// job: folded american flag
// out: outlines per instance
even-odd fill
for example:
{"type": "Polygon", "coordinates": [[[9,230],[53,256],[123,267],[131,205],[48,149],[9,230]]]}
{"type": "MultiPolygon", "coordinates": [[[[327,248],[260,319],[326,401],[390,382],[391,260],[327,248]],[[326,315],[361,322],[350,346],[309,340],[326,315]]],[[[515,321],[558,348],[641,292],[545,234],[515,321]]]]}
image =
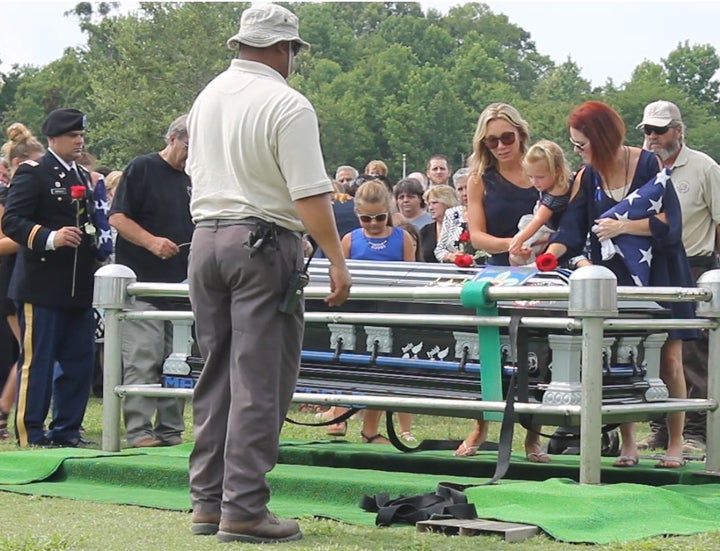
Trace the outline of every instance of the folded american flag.
{"type": "MultiPolygon", "coordinates": [[[[663,211],[663,202],[668,182],[670,182],[670,169],[664,168],[649,181],[634,191],[616,205],[602,214],[599,218],[614,218],[618,220],[639,220],[658,214],[663,211]]],[[[604,261],[610,258],[616,253],[620,254],[636,286],[649,286],[650,272],[652,261],[652,247],[650,237],[626,234],[621,234],[611,240],[607,240],[601,243],[604,261]]]]}
{"type": "Polygon", "coordinates": [[[98,233],[96,234],[97,258],[102,261],[106,260],[113,252],[113,245],[110,226],[108,220],[109,205],[108,205],[106,189],[104,178],[100,176],[92,192],[94,207],[91,211],[92,222],[98,233]]]}

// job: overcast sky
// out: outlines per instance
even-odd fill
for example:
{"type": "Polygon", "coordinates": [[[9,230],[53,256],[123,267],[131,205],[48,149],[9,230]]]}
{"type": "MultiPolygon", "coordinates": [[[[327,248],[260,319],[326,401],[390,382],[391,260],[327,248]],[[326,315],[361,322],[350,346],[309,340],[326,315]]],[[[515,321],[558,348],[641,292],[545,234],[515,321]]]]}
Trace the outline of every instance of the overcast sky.
{"type": "MultiPolygon", "coordinates": [[[[603,2],[575,0],[533,1],[497,0],[486,2],[494,12],[507,14],[509,20],[530,33],[539,53],[550,56],[558,65],[570,57],[581,67],[582,76],[601,86],[609,77],[618,85],[628,81],[635,67],[646,59],[658,63],[682,42],[687,40],[692,44],[711,44],[720,52],[720,1],[619,1],[611,0],[603,2]]],[[[83,45],[85,41],[75,18],[63,16],[78,2],[25,0],[21,2],[3,0],[0,4],[0,71],[7,72],[13,63],[43,65],[60,57],[66,47],[83,45]]],[[[444,10],[462,2],[441,0],[422,3],[424,7],[433,6],[444,10]]],[[[126,10],[136,8],[136,2],[119,2],[126,10]]]]}

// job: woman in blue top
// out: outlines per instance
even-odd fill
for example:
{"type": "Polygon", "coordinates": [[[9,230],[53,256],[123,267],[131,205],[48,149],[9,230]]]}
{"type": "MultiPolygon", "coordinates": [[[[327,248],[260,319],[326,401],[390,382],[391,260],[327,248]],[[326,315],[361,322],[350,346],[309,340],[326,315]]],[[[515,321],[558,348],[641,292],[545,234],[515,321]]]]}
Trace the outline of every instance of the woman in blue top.
{"type": "MultiPolygon", "coordinates": [[[[469,160],[467,221],[473,247],[490,253],[487,264],[510,266],[509,248],[520,218],[526,214],[531,214],[537,200],[537,191],[525,174],[522,164],[529,136],[528,124],[514,107],[503,103],[493,103],[484,109],[479,118],[473,140],[473,153],[469,160]]],[[[476,453],[479,446],[487,437],[487,422],[479,418],[470,434],[455,451],[455,456],[470,456],[476,453]]],[[[539,434],[534,431],[540,428],[534,426],[535,430],[527,432],[524,445],[527,459],[532,462],[546,463],[551,460],[541,449],[539,434]]],[[[532,251],[527,247],[522,247],[517,263],[524,264],[523,258],[528,259],[532,251]]]]}
{"type": "MultiPolygon", "coordinates": [[[[656,210],[644,209],[648,214],[640,219],[603,217],[604,213],[631,195],[637,206],[649,181],[654,184],[662,165],[653,153],[624,145],[625,126],[619,114],[608,105],[597,101],[588,101],[575,108],[569,116],[570,141],[587,165],[578,174],[579,186],[560,222],[559,230],[551,239],[548,251],[558,256],[573,256],[583,251],[588,233],[590,238],[590,260],[582,259],[573,263],[578,266],[591,263],[604,265],[615,273],[618,285],[631,286],[637,282],[629,256],[617,254],[603,260],[602,242],[622,236],[645,236],[651,248],[649,285],[693,287],[694,283],[682,242],[682,225],[680,205],[671,182],[665,182],[661,206],[656,210]]],[[[686,394],[682,360],[682,340],[698,338],[697,330],[675,329],[669,331],[669,337],[661,351],[660,374],[672,398],[685,398],[686,394]]],[[[684,412],[674,412],[667,415],[669,441],[666,453],[656,466],[662,468],[675,468],[683,465],[682,446],[684,412]]],[[[614,465],[620,467],[633,467],[639,460],[632,422],[621,426],[622,442],[621,454],[614,465]]],[[[690,303],[659,303],[671,310],[673,318],[694,318],[694,305],[690,303]]]]}

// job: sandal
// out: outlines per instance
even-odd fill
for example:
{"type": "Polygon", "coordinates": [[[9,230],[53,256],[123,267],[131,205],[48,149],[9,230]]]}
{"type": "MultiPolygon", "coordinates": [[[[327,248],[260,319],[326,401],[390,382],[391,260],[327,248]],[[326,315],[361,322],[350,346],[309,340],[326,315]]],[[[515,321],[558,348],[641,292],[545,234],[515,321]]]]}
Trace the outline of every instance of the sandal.
{"type": "Polygon", "coordinates": [[[465,439],[455,451],[454,450],[453,456],[460,457],[467,457],[476,455],[480,445],[469,445],[465,439]]]}
{"type": "Polygon", "coordinates": [[[347,421],[342,422],[331,425],[329,425],[326,434],[332,436],[345,436],[347,432],[347,421]]]}
{"type": "Polygon", "coordinates": [[[686,463],[684,458],[680,456],[663,455],[659,458],[659,462],[653,467],[660,469],[673,469],[683,467],[686,463]]]}
{"type": "Polygon", "coordinates": [[[400,435],[401,439],[405,441],[405,442],[409,442],[412,443],[417,442],[417,438],[415,437],[411,431],[403,431],[400,435]]]}
{"type": "Polygon", "coordinates": [[[7,425],[9,416],[9,412],[0,410],[0,439],[10,439],[10,434],[7,425]]]}
{"type": "Polygon", "coordinates": [[[551,459],[547,453],[541,451],[537,452],[527,452],[526,457],[527,461],[534,463],[550,463],[551,459]]]}
{"type": "Polygon", "coordinates": [[[634,467],[638,465],[639,460],[637,455],[620,455],[613,464],[614,467],[625,468],[629,468],[634,467]]]}
{"type": "Polygon", "coordinates": [[[362,443],[369,443],[386,444],[390,442],[386,437],[379,433],[369,436],[361,431],[361,439],[362,443]]]}

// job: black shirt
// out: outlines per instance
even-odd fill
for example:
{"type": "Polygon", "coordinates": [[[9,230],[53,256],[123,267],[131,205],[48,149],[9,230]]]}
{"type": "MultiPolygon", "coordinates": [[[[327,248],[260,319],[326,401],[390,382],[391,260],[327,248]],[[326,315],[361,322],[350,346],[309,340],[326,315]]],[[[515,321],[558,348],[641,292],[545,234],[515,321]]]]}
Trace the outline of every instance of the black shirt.
{"type": "Polygon", "coordinates": [[[128,266],[136,273],[138,281],[149,282],[165,282],[174,283],[184,281],[187,277],[189,243],[192,237],[193,227],[189,209],[191,183],[188,174],[171,167],[157,152],[137,157],[131,161],[124,171],[115,193],[110,214],[122,213],[153,235],[168,238],[178,245],[183,245],[178,255],[166,260],[162,260],[146,249],[132,243],[118,234],[116,245],[116,263],[128,266]]]}

